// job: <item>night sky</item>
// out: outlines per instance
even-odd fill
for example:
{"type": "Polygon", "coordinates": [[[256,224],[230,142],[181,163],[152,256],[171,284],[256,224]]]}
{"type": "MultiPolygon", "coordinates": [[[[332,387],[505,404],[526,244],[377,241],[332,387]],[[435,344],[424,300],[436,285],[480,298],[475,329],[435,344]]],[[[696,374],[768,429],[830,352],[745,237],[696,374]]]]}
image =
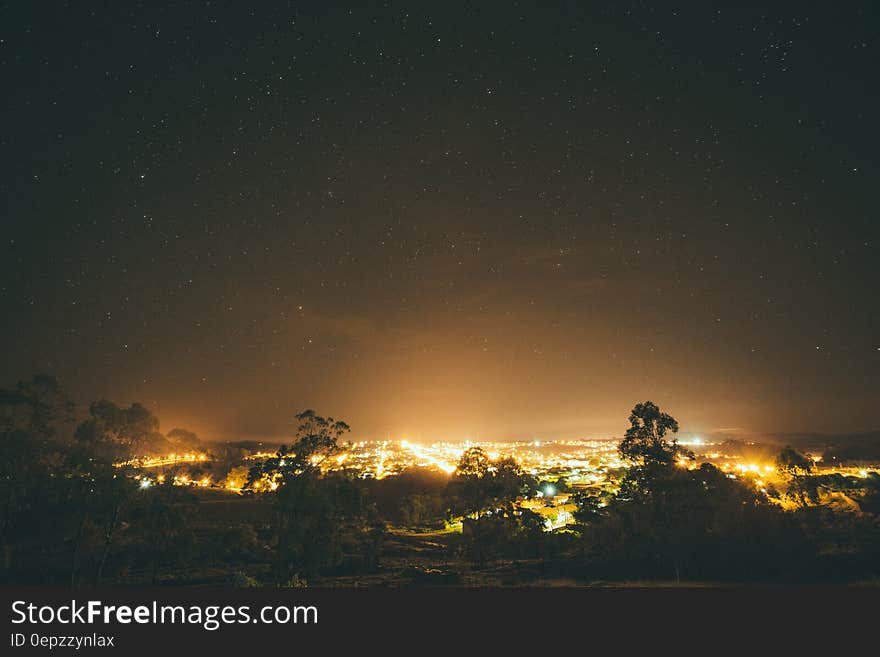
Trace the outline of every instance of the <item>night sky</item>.
{"type": "Polygon", "coordinates": [[[252,3],[254,8],[216,3],[114,3],[93,11],[83,3],[8,2],[0,9],[2,273],[3,388],[40,371],[56,375],[80,404],[100,397],[149,405],[166,429],[185,425],[209,440],[289,436],[293,413],[306,407],[349,421],[356,437],[430,439],[620,436],[633,403],[651,398],[678,418],[684,431],[745,433],[876,430],[880,376],[880,223],[877,218],[880,17],[875,3],[768,3],[648,7],[646,3],[350,3],[252,3]]]}

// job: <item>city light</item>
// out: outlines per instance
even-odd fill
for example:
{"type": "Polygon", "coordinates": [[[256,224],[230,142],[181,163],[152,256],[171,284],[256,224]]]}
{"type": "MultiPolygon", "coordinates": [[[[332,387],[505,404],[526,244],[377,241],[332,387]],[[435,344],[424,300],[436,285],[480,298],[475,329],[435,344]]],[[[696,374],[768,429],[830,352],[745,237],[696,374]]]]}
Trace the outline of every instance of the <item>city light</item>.
{"type": "MultiPolygon", "coordinates": [[[[615,439],[435,442],[423,443],[407,440],[362,440],[345,443],[342,451],[328,456],[314,455],[309,461],[324,472],[343,471],[365,479],[383,479],[396,476],[411,468],[421,468],[448,475],[454,474],[463,453],[471,447],[481,447],[490,459],[513,458],[526,473],[546,482],[535,494],[543,501],[532,509],[544,516],[548,531],[574,522],[574,506],[562,499],[554,482],[562,480],[573,489],[612,489],[619,477],[632,463],[621,460],[615,439]]],[[[200,469],[213,463],[209,454],[195,452],[139,457],[115,465],[145,470],[167,467],[174,467],[172,485],[200,488],[213,488],[235,494],[273,492],[282,484],[281,473],[265,472],[252,481],[247,474],[252,464],[278,458],[277,451],[260,451],[243,456],[243,461],[216,481],[200,469]],[[186,471],[186,466],[198,466],[199,470],[186,471]]],[[[704,462],[716,466],[730,479],[740,479],[783,508],[794,508],[788,496],[768,492],[784,488],[786,475],[772,464],[746,461],[739,453],[725,453],[720,443],[714,443],[695,437],[689,444],[696,458],[679,457],[674,465],[687,470],[697,470],[704,462]]],[[[823,465],[821,457],[810,457],[817,472],[864,478],[878,471],[874,466],[848,467],[823,465]]],[[[153,477],[137,476],[142,491],[165,481],[166,472],[159,472],[153,477]]],[[[278,464],[284,466],[288,459],[279,457],[278,464]]]]}

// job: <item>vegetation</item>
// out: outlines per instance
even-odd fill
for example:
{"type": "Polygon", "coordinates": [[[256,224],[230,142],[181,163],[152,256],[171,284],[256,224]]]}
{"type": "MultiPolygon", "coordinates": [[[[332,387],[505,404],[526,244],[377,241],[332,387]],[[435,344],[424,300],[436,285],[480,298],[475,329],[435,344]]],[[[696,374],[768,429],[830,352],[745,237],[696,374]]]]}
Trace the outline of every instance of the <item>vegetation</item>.
{"type": "Polygon", "coordinates": [[[297,414],[289,445],[281,446],[275,454],[242,467],[242,457],[253,445],[225,445],[209,463],[165,467],[161,476],[146,477],[138,459],[145,454],[204,450],[197,435],[179,427],[162,435],[157,417],[138,403],[124,408],[104,399],[93,403],[77,425],[72,404],[53,378],[40,375],[0,394],[0,579],[3,583],[60,584],[224,583],[239,586],[299,586],[330,584],[492,585],[557,581],[581,585],[600,580],[747,582],[865,581],[880,575],[880,478],[816,474],[813,459],[787,446],[775,458],[780,485],[761,489],[708,464],[700,464],[676,440],[678,422],[650,401],[635,405],[618,451],[628,466],[605,487],[572,487],[564,481],[538,481],[511,458],[492,458],[478,446],[465,451],[452,475],[416,468],[379,481],[321,467],[339,455],[350,426],[310,410],[297,414]],[[539,511],[561,493],[575,506],[574,522],[551,528],[539,511]],[[179,484],[199,477],[209,471],[242,494],[179,484]]]}

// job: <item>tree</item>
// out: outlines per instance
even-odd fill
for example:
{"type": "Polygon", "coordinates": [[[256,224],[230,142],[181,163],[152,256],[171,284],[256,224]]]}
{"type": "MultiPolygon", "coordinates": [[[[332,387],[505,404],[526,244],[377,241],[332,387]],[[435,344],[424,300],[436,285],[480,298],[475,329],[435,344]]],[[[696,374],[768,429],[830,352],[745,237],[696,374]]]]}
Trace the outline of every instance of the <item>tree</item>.
{"type": "Polygon", "coordinates": [[[45,515],[36,510],[49,504],[50,492],[55,492],[64,480],[62,466],[70,442],[66,428],[73,420],[74,405],[55,378],[40,373],[27,381],[20,381],[13,390],[0,389],[0,548],[3,571],[11,570],[15,544],[21,545],[31,541],[30,530],[39,530],[37,521],[45,515]]]}
{"type": "Polygon", "coordinates": [[[249,485],[253,487],[259,482],[269,482],[277,519],[276,527],[278,539],[277,547],[276,576],[279,582],[286,582],[296,573],[308,573],[341,560],[341,545],[339,539],[342,532],[356,526],[360,529],[367,510],[362,495],[362,489],[346,475],[324,475],[321,465],[339,450],[339,440],[351,430],[347,423],[318,415],[312,410],[306,410],[295,415],[298,423],[292,446],[281,446],[276,455],[250,470],[249,485]]]}
{"type": "Polygon", "coordinates": [[[675,462],[679,457],[694,458],[692,453],[680,447],[674,437],[671,441],[666,439],[667,433],[676,434],[679,429],[678,422],[671,416],[662,412],[657,405],[649,400],[635,405],[629,417],[630,426],[619,446],[621,456],[642,466],[669,465],[675,462]]]}
{"type": "Polygon", "coordinates": [[[491,497],[489,476],[490,472],[490,459],[483,449],[479,447],[471,447],[463,452],[449,486],[453,500],[453,504],[457,511],[466,514],[473,514],[478,517],[486,507],[491,497]]]}
{"type": "Polygon", "coordinates": [[[150,438],[158,434],[159,420],[141,404],[135,403],[128,408],[121,408],[108,400],[101,400],[90,404],[90,417],[76,428],[74,448],[68,458],[68,467],[79,479],[78,493],[80,497],[78,505],[81,511],[79,527],[73,544],[72,579],[76,577],[77,557],[85,531],[90,524],[100,529],[103,545],[95,574],[95,582],[100,581],[122,518],[123,509],[135,493],[136,487],[130,478],[132,467],[129,462],[150,438]]]}
{"type": "Polygon", "coordinates": [[[704,463],[694,470],[671,466],[683,456],[694,457],[667,437],[678,430],[678,423],[651,402],[636,405],[629,419],[631,425],[619,447],[620,454],[634,462],[619,482],[617,490],[607,501],[578,495],[579,510],[577,515],[582,527],[583,550],[589,564],[604,574],[611,572],[623,577],[752,578],[777,572],[784,566],[797,567],[801,559],[809,558],[810,548],[805,549],[802,534],[786,515],[768,503],[766,496],[751,485],[731,478],[713,465],[704,463]]]}
{"type": "Polygon", "coordinates": [[[399,503],[399,513],[402,520],[403,524],[412,527],[417,526],[423,523],[427,516],[428,506],[423,495],[414,494],[404,497],[399,503]]]}
{"type": "Polygon", "coordinates": [[[91,419],[87,422],[93,423],[97,432],[101,434],[103,440],[107,440],[114,444],[123,455],[136,456],[148,445],[151,438],[158,436],[159,422],[149,409],[138,403],[133,403],[129,408],[121,408],[112,402],[102,399],[91,404],[89,410],[91,419]]]}
{"type": "Polygon", "coordinates": [[[463,453],[449,486],[449,492],[458,511],[478,517],[486,510],[496,509],[511,503],[520,497],[527,495],[535,489],[536,483],[533,477],[525,472],[517,461],[510,457],[503,457],[493,462],[481,447],[471,447],[463,453]]]}
{"type": "Polygon", "coordinates": [[[274,457],[267,460],[257,470],[253,471],[251,479],[266,475],[279,478],[281,486],[291,483],[301,477],[320,474],[322,462],[339,450],[338,442],[350,429],[349,425],[343,421],[338,421],[330,417],[325,418],[316,414],[315,410],[306,410],[294,415],[299,423],[294,436],[295,440],[290,447],[282,445],[274,457]]]}
{"type": "Polygon", "coordinates": [[[494,462],[491,467],[491,475],[490,498],[498,506],[513,503],[516,499],[532,494],[537,486],[535,479],[523,470],[522,466],[513,457],[502,457],[494,462]]]}
{"type": "Polygon", "coordinates": [[[608,501],[605,495],[593,491],[585,490],[575,492],[572,496],[572,501],[577,505],[577,509],[574,514],[576,521],[582,525],[588,525],[601,519],[603,515],[603,510],[607,505],[608,501]]]}
{"type": "Polygon", "coordinates": [[[787,479],[784,489],[787,502],[801,507],[818,504],[820,499],[818,478],[808,476],[813,468],[814,464],[810,458],[801,454],[790,446],[786,446],[780,451],[775,460],[776,470],[787,479]]]}
{"type": "Polygon", "coordinates": [[[28,381],[20,381],[13,391],[0,390],[0,431],[5,438],[12,430],[27,431],[40,436],[47,440],[57,436],[59,428],[73,420],[74,405],[62,388],[56,378],[45,374],[36,374],[28,381]]]}
{"type": "Polygon", "coordinates": [[[451,498],[453,510],[471,516],[463,520],[463,531],[471,553],[482,567],[485,561],[489,544],[507,543],[518,530],[522,513],[514,509],[514,502],[519,497],[527,494],[537,486],[533,478],[524,472],[516,459],[504,457],[492,462],[481,447],[471,447],[462,454],[457,468],[448,486],[448,492],[451,498]],[[490,513],[494,522],[489,522],[487,517],[490,513]]]}
{"type": "Polygon", "coordinates": [[[482,478],[488,473],[491,464],[488,456],[482,448],[478,447],[471,447],[464,451],[460,459],[455,472],[456,476],[482,478]]]}
{"type": "Polygon", "coordinates": [[[790,446],[786,446],[780,452],[776,458],[776,466],[777,470],[790,476],[806,475],[813,469],[813,461],[795,450],[790,446]]]}
{"type": "Polygon", "coordinates": [[[174,428],[166,434],[166,437],[173,447],[177,449],[193,450],[197,450],[201,448],[201,442],[196,433],[182,428],[174,428]]]}
{"type": "Polygon", "coordinates": [[[735,579],[746,581],[778,576],[786,569],[797,570],[811,555],[814,547],[805,540],[794,519],[771,504],[751,484],[732,479],[711,464],[703,464],[695,470],[670,467],[658,468],[648,492],[640,491],[636,499],[619,493],[589,524],[582,535],[588,561],[600,572],[626,578],[652,577],[682,579],[735,579]]]}

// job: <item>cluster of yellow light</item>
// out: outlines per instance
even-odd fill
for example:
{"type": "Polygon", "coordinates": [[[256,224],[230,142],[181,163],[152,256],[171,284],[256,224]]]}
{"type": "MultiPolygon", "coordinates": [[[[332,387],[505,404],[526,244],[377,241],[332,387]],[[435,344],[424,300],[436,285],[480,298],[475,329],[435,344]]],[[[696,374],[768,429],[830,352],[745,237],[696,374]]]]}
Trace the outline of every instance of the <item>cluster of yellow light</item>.
{"type": "Polygon", "coordinates": [[[208,461],[209,457],[206,453],[173,453],[162,456],[143,456],[120,462],[114,464],[115,467],[130,466],[140,468],[150,468],[189,463],[198,463],[208,461]]]}
{"type": "MultiPolygon", "coordinates": [[[[411,453],[417,460],[416,465],[422,467],[435,467],[447,473],[451,473],[455,471],[457,462],[464,450],[462,449],[456,454],[454,459],[448,460],[442,456],[438,456],[434,451],[418,444],[413,444],[403,439],[400,443],[402,449],[411,453]]],[[[497,453],[494,457],[490,453],[490,458],[497,459],[497,453]]]]}
{"type": "Polygon", "coordinates": [[[264,473],[260,478],[250,484],[250,489],[256,492],[269,492],[277,490],[280,484],[281,476],[279,473],[267,474],[269,473],[264,473]]]}
{"type": "Polygon", "coordinates": [[[267,452],[255,452],[248,455],[244,457],[244,460],[265,460],[270,458],[274,458],[278,456],[278,451],[267,452]]]}
{"type": "Polygon", "coordinates": [[[742,473],[761,473],[759,472],[771,473],[775,471],[774,465],[766,465],[762,466],[757,464],[736,464],[735,469],[742,473]]]}
{"type": "Polygon", "coordinates": [[[207,487],[211,485],[211,478],[206,476],[199,478],[192,478],[189,474],[183,473],[184,474],[175,475],[173,481],[173,485],[192,486],[207,487]]]}
{"type": "Polygon", "coordinates": [[[239,493],[246,487],[248,478],[248,468],[244,466],[238,466],[233,468],[226,474],[226,478],[221,483],[222,487],[227,490],[239,493]]]}
{"type": "MultiPolygon", "coordinates": [[[[186,474],[180,474],[173,477],[172,485],[179,486],[189,486],[208,487],[212,485],[211,477],[205,476],[195,479],[186,474]]],[[[133,478],[140,482],[141,488],[148,488],[155,484],[162,484],[166,481],[166,477],[163,473],[153,478],[142,475],[137,475],[133,478]]]]}
{"type": "MultiPolygon", "coordinates": [[[[616,442],[611,440],[584,440],[505,442],[436,442],[427,444],[406,440],[382,440],[378,441],[359,441],[346,444],[344,452],[329,458],[316,458],[314,463],[326,471],[343,469],[359,473],[363,477],[384,478],[395,475],[410,467],[425,467],[449,474],[454,472],[463,452],[470,447],[479,446],[485,450],[491,460],[511,456],[528,472],[534,476],[555,479],[563,476],[572,483],[596,484],[607,479],[609,470],[628,467],[618,459],[616,442]]],[[[246,460],[264,460],[278,456],[276,452],[259,452],[248,456],[246,460]]]]}
{"type": "MultiPolygon", "coordinates": [[[[454,472],[463,452],[470,447],[480,446],[493,461],[504,456],[513,458],[529,473],[540,479],[552,481],[562,478],[574,486],[603,486],[615,480],[616,473],[632,466],[619,458],[616,440],[581,440],[497,442],[478,441],[422,443],[405,440],[356,441],[344,444],[344,451],[329,457],[315,456],[311,462],[325,471],[344,470],[356,473],[361,477],[381,479],[396,475],[411,467],[429,468],[448,474],[454,472]]],[[[692,470],[707,462],[713,462],[731,478],[749,481],[762,491],[780,476],[773,465],[749,462],[737,454],[730,455],[719,452],[717,444],[695,440],[689,443],[697,454],[695,459],[679,459],[678,466],[692,470]]],[[[250,486],[255,491],[275,490],[279,486],[277,479],[266,476],[250,486]]],[[[240,491],[246,486],[246,474],[225,480],[222,486],[229,490],[240,491]]],[[[246,456],[245,461],[257,461],[278,457],[277,451],[264,451],[246,456]]],[[[822,468],[823,474],[838,471],[867,478],[869,470],[845,472],[843,468],[822,468]]]]}
{"type": "Polygon", "coordinates": [[[605,479],[609,469],[627,467],[617,457],[616,443],[612,441],[587,441],[583,440],[511,442],[437,442],[426,444],[405,440],[397,441],[360,442],[350,446],[345,463],[327,463],[327,469],[345,468],[361,472],[362,476],[381,478],[397,474],[409,467],[423,467],[438,470],[448,474],[454,472],[463,452],[470,447],[480,446],[492,461],[506,456],[513,458],[529,473],[539,477],[564,477],[571,482],[592,484],[605,479]]]}

